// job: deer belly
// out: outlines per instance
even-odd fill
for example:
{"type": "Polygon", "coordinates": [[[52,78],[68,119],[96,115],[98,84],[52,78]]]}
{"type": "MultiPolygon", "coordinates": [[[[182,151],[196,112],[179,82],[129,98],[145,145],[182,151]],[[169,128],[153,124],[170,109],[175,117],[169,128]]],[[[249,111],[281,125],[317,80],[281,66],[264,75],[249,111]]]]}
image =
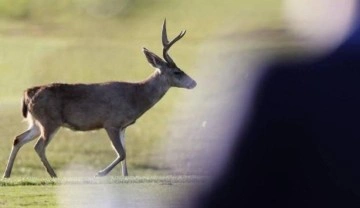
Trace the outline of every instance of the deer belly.
{"type": "Polygon", "coordinates": [[[103,124],[100,122],[92,121],[88,121],[80,123],[73,122],[69,121],[65,121],[62,126],[66,128],[68,128],[75,131],[87,131],[94,130],[98,129],[103,128],[103,124]]]}

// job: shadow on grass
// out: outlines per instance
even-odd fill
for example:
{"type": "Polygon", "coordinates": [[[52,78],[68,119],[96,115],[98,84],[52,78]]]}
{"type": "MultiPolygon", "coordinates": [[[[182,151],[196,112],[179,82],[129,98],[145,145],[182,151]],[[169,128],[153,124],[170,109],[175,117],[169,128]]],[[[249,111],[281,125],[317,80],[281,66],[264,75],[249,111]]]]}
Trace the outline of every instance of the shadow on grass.
{"type": "Polygon", "coordinates": [[[149,170],[160,171],[169,171],[172,169],[169,167],[162,167],[150,164],[134,164],[133,167],[137,169],[149,170]]]}

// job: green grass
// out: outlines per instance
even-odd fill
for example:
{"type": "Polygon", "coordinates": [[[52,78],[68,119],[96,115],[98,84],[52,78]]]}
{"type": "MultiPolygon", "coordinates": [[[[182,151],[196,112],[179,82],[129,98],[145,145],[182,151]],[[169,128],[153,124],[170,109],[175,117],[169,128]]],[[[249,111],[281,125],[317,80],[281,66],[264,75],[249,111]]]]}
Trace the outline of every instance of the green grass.
{"type": "Polygon", "coordinates": [[[0,183],[0,207],[70,207],[114,207],[115,205],[123,207],[184,207],[190,204],[195,189],[199,189],[206,180],[199,177],[129,177],[127,178],[112,177],[108,178],[74,178],[52,179],[46,180],[38,178],[26,178],[18,180],[2,180],[0,183]]]}
{"type": "MultiPolygon", "coordinates": [[[[231,109],[233,96],[245,84],[247,56],[242,57],[239,67],[228,67],[233,63],[229,60],[248,54],[249,48],[258,50],[271,49],[284,39],[280,34],[267,36],[266,31],[278,31],[284,24],[281,18],[281,1],[277,0],[231,0],[227,1],[215,0],[210,2],[205,0],[189,1],[137,0],[122,1],[74,0],[55,1],[41,0],[37,1],[23,0],[15,1],[5,0],[0,3],[0,175],[3,173],[14,137],[24,131],[28,126],[21,121],[20,101],[23,90],[31,86],[55,82],[100,82],[112,80],[136,81],[144,79],[154,71],[148,64],[140,49],[144,46],[161,56],[160,32],[163,19],[167,18],[169,37],[174,37],[183,29],[187,30],[186,36],[169,51],[179,67],[189,74],[199,83],[195,90],[171,89],[163,99],[132,126],[127,129],[127,158],[129,174],[134,177],[118,178],[121,173],[120,165],[113,170],[108,178],[99,180],[92,177],[112,161],[116,156],[104,131],[80,133],[62,129],[57,133],[47,149],[47,157],[60,178],[55,180],[49,178],[33,148],[34,142],[26,145],[21,149],[16,159],[11,180],[0,180],[0,207],[70,207],[89,207],[96,196],[103,196],[101,191],[115,193],[114,197],[109,199],[110,203],[130,205],[122,207],[156,207],[149,204],[161,204],[165,201],[171,205],[166,207],[185,207],[193,186],[204,179],[185,175],[199,174],[212,175],[205,167],[212,162],[208,157],[214,154],[211,144],[216,145],[227,137],[223,135],[224,128],[219,117],[225,115],[222,109],[231,109]],[[206,159],[198,160],[198,155],[206,159]],[[127,2],[126,6],[120,5],[127,2]]],[[[98,205],[96,200],[94,206],[98,205]]]]}
{"type": "Polygon", "coordinates": [[[152,184],[150,183],[159,184],[166,184],[189,183],[203,183],[207,181],[209,177],[199,176],[130,176],[126,177],[113,176],[109,177],[75,177],[51,178],[38,178],[30,177],[11,179],[0,179],[0,187],[11,186],[31,186],[54,185],[68,185],[79,184],[83,185],[88,184],[134,184],[139,183],[152,184]]]}
{"type": "Polygon", "coordinates": [[[55,190],[53,186],[30,187],[28,186],[19,186],[17,187],[0,187],[1,192],[0,195],[0,207],[58,207],[56,196],[57,195],[53,194],[55,190]]]}

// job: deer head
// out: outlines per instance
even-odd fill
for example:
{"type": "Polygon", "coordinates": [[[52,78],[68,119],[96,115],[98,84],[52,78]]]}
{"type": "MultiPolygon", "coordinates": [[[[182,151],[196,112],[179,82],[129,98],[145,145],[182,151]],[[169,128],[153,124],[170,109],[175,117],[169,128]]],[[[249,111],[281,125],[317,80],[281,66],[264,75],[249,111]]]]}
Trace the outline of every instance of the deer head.
{"type": "Polygon", "coordinates": [[[172,45],[179,40],[185,35],[186,31],[181,31],[179,35],[170,42],[167,37],[166,24],[166,18],[163,23],[162,32],[163,55],[164,60],[152,52],[145,48],[142,49],[148,61],[152,66],[160,71],[161,75],[165,77],[170,85],[170,86],[191,89],[197,85],[195,81],[179,68],[175,63],[168,53],[169,50],[172,45]]]}

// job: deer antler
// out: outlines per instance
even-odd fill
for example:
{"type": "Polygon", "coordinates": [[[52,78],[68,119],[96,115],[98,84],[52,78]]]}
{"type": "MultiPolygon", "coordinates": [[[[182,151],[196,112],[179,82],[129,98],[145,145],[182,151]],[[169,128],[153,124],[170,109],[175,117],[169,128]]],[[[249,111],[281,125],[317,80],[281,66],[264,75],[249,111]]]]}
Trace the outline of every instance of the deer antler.
{"type": "Polygon", "coordinates": [[[163,25],[162,32],[162,36],[163,52],[163,56],[166,62],[171,65],[176,66],[175,62],[173,61],[168,53],[168,51],[173,44],[179,40],[185,35],[186,31],[186,30],[181,31],[179,35],[170,42],[169,41],[167,37],[166,23],[166,19],[165,18],[163,25]]]}

